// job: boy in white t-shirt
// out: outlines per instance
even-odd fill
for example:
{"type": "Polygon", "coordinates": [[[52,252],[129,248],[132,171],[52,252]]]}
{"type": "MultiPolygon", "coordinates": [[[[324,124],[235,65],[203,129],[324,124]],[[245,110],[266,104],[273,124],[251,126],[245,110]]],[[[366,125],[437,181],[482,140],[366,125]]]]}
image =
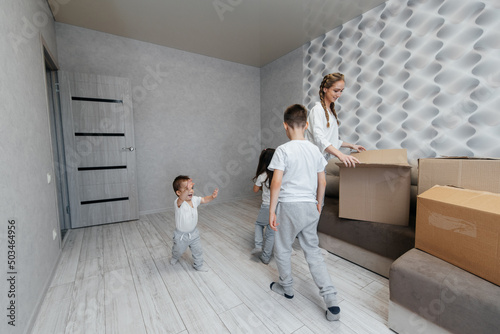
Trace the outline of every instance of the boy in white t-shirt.
{"type": "Polygon", "coordinates": [[[271,228],[275,230],[275,240],[274,255],[279,273],[279,282],[272,282],[270,286],[271,290],[290,299],[294,297],[291,265],[292,243],[298,238],[314,281],[318,287],[327,307],[326,318],[331,321],[340,319],[340,310],[337,300],[337,291],[333,285],[318,244],[317,225],[319,220],[326,183],[324,170],[327,163],[320,151],[315,145],[305,139],[304,134],[307,127],[307,111],[304,106],[297,104],[287,108],[284,114],[284,128],[290,141],[278,147],[268,168],[274,171],[270,191],[269,223],[271,228]]]}
{"type": "Polygon", "coordinates": [[[188,176],[181,175],[176,177],[173,183],[173,187],[174,191],[178,197],[174,202],[175,208],[175,219],[176,229],[174,232],[172,253],[171,264],[175,265],[189,246],[194,262],[193,266],[196,270],[205,272],[209,270],[203,266],[203,254],[200,239],[200,235],[197,228],[198,216],[197,207],[201,204],[208,203],[217,197],[219,189],[215,189],[212,195],[203,197],[193,196],[194,192],[193,188],[194,184],[188,176]]]}

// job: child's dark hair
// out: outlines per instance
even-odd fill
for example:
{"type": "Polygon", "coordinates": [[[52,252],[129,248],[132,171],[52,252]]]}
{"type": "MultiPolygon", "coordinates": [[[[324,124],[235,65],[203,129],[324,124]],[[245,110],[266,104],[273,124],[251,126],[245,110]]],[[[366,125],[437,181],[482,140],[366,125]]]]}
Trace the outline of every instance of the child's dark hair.
{"type": "Polygon", "coordinates": [[[284,121],[289,127],[294,128],[297,126],[301,128],[305,128],[307,121],[307,112],[306,108],[302,105],[298,104],[295,104],[290,106],[285,110],[284,117],[284,121]]]}
{"type": "Polygon", "coordinates": [[[268,148],[263,150],[262,151],[260,155],[259,160],[259,161],[255,177],[253,179],[254,183],[255,182],[258,176],[265,172],[266,172],[267,176],[266,180],[264,182],[269,189],[272,180],[273,172],[267,168],[269,165],[271,161],[275,151],[276,150],[272,148],[268,148]]]}
{"type": "Polygon", "coordinates": [[[181,184],[182,182],[190,180],[190,177],[185,175],[180,175],[176,177],[173,182],[173,187],[175,194],[179,189],[180,191],[181,184]]]}

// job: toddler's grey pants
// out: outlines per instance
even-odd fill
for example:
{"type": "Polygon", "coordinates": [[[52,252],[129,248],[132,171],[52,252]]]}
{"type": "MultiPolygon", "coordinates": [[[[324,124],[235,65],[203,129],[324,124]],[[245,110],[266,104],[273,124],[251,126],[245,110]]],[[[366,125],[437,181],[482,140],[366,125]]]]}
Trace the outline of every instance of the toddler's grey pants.
{"type": "Polygon", "coordinates": [[[172,257],[177,260],[178,260],[187,249],[189,247],[191,251],[194,262],[194,268],[197,269],[201,268],[203,265],[203,253],[200,240],[200,236],[198,228],[196,228],[190,232],[181,232],[177,230],[174,231],[173,245],[172,252],[172,257]]]}

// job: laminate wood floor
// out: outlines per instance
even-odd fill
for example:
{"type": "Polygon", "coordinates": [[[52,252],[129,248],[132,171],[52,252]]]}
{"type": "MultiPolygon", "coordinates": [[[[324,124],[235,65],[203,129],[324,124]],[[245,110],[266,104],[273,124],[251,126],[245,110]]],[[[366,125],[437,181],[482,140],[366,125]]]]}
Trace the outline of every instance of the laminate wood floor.
{"type": "Polygon", "coordinates": [[[31,333],[104,333],[108,334],[173,333],[292,333],[296,334],[317,333],[393,333],[387,326],[389,294],[387,279],[325,251],[324,255],[328,270],[337,289],[342,312],[340,321],[330,322],[325,319],[325,306],[312,279],[303,254],[297,241],[292,255],[295,295],[291,301],[269,290],[269,285],[279,277],[274,258],[268,266],[249,254],[253,246],[254,224],[260,205],[260,197],[223,203],[214,202],[199,207],[199,227],[204,252],[205,266],[209,268],[209,272],[197,272],[192,266],[191,253],[187,251],[176,265],[170,264],[173,231],[175,227],[173,211],[144,215],[135,221],[70,230],[55,274],[31,333]]]}

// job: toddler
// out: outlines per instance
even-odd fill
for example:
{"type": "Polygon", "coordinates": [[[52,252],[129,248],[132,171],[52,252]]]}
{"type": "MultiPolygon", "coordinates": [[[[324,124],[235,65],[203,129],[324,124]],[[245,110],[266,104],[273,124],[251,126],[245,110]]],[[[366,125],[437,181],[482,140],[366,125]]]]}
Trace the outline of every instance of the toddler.
{"type": "Polygon", "coordinates": [[[197,207],[200,204],[208,203],[217,197],[218,193],[218,187],[211,195],[203,197],[194,196],[194,192],[193,188],[194,184],[188,176],[181,175],[176,177],[173,183],[173,187],[175,194],[179,197],[174,201],[175,209],[175,220],[176,228],[174,232],[172,253],[171,264],[175,265],[189,246],[194,262],[193,266],[196,270],[205,272],[209,270],[203,266],[203,254],[200,239],[200,235],[197,227],[198,217],[197,207]]]}

